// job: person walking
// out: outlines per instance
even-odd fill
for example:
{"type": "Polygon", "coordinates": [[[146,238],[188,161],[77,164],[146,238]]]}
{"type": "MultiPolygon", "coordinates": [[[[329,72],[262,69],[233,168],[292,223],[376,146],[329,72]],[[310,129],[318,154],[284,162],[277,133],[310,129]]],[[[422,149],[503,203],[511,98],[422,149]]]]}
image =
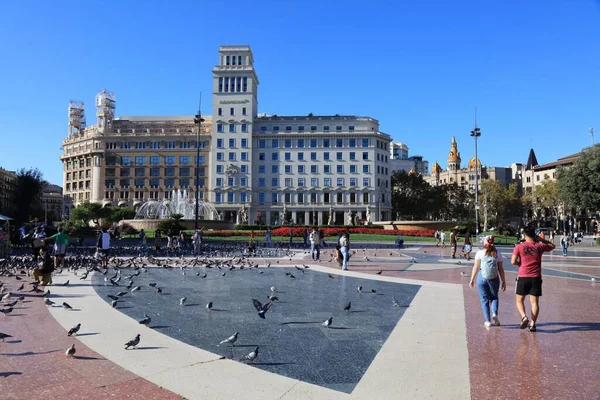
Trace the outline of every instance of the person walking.
{"type": "Polygon", "coordinates": [[[452,249],[451,258],[454,259],[456,258],[457,240],[457,232],[454,228],[451,232],[450,237],[450,245],[452,249]]]}
{"type": "Polygon", "coordinates": [[[105,227],[104,227],[101,234],[99,235],[97,244],[97,248],[101,258],[101,264],[103,268],[108,268],[108,258],[110,247],[110,235],[105,227]]]}
{"type": "Polygon", "coordinates": [[[489,327],[493,324],[500,327],[500,321],[498,317],[498,294],[500,287],[504,292],[506,288],[505,276],[502,257],[501,253],[495,248],[493,236],[486,236],[483,241],[484,248],[478,251],[475,255],[475,260],[470,279],[469,287],[473,288],[476,280],[478,290],[482,307],[483,315],[485,319],[484,326],[489,327]]]}
{"type": "Polygon", "coordinates": [[[146,254],[146,250],[147,240],[146,235],[144,231],[144,229],[141,229],[139,233],[139,237],[141,250],[141,254],[144,255],[146,254]]]}
{"type": "Polygon", "coordinates": [[[442,248],[445,248],[446,246],[445,239],[446,241],[446,235],[444,231],[441,231],[440,234],[440,240],[442,248]]]}
{"type": "Polygon", "coordinates": [[[154,240],[155,250],[158,251],[161,249],[162,243],[162,235],[160,230],[156,230],[155,233],[154,240]]]}
{"type": "Polygon", "coordinates": [[[173,248],[173,233],[171,229],[170,229],[168,230],[167,231],[167,249],[170,250],[173,248]]]}
{"type": "Polygon", "coordinates": [[[193,251],[196,256],[200,253],[201,243],[201,233],[199,229],[196,229],[193,236],[192,237],[192,241],[193,251]]]}
{"type": "Polygon", "coordinates": [[[436,230],[434,234],[435,241],[436,243],[436,247],[438,247],[440,243],[440,234],[438,230],[436,230]]]}
{"type": "Polygon", "coordinates": [[[293,229],[291,226],[289,229],[289,241],[290,245],[292,244],[293,240],[293,229]]]}
{"type": "Polygon", "coordinates": [[[340,243],[339,244],[340,248],[340,252],[342,256],[342,270],[348,270],[348,261],[349,257],[348,246],[348,238],[346,233],[343,233],[340,239],[340,243]]]}
{"type": "Polygon", "coordinates": [[[542,256],[544,252],[548,252],[556,249],[554,244],[537,236],[533,228],[528,228],[524,230],[525,242],[519,244],[515,246],[511,260],[511,263],[519,268],[518,272],[516,288],[516,305],[521,317],[520,328],[525,329],[529,324],[529,329],[532,333],[536,331],[536,324],[539,314],[539,298],[542,294],[542,256]],[[531,325],[527,316],[524,301],[528,294],[531,306],[531,325]]]}
{"type": "Polygon", "coordinates": [[[468,260],[470,260],[471,259],[470,254],[472,250],[472,244],[470,232],[467,231],[464,238],[463,252],[463,256],[468,260]]]}
{"type": "Polygon", "coordinates": [[[311,256],[312,260],[319,261],[320,259],[320,237],[318,232],[316,228],[313,228],[312,231],[309,236],[310,243],[311,249],[311,256]]]}
{"type": "Polygon", "coordinates": [[[567,257],[568,242],[568,238],[563,230],[563,233],[561,237],[560,242],[562,249],[562,253],[563,257],[567,257]]]}
{"type": "Polygon", "coordinates": [[[265,236],[265,242],[267,247],[270,247],[271,245],[271,231],[270,227],[266,229],[265,236]]]}

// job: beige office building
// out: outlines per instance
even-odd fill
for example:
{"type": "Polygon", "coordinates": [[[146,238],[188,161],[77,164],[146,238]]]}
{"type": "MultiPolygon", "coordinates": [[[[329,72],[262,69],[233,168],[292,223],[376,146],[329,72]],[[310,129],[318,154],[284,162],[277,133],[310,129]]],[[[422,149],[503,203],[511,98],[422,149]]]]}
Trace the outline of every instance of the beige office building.
{"type": "Polygon", "coordinates": [[[148,200],[161,200],[171,198],[174,189],[188,189],[191,195],[194,189],[196,146],[200,146],[199,169],[199,198],[203,200],[208,189],[207,168],[209,157],[211,125],[211,117],[205,117],[196,142],[197,128],[192,116],[145,117],[141,116],[123,116],[115,119],[115,97],[111,92],[101,91],[96,97],[96,110],[97,124],[87,127],[83,102],[71,101],[69,108],[69,124],[68,137],[62,141],[63,185],[65,200],[65,213],[68,217],[71,208],[86,201],[100,203],[104,205],[125,206],[136,208],[148,200]]]}
{"type": "Polygon", "coordinates": [[[10,171],[0,168],[0,213],[5,215],[10,214],[14,209],[13,205],[14,199],[16,181],[17,177],[14,171],[10,171]]]}

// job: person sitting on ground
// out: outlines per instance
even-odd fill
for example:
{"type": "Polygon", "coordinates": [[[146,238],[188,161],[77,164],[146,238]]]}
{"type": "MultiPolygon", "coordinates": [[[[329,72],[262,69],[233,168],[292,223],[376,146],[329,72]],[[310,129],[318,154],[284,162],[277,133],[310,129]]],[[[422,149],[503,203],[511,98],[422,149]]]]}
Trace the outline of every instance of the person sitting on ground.
{"type": "Polygon", "coordinates": [[[34,283],[41,283],[42,287],[52,283],[51,273],[55,270],[54,263],[50,257],[47,247],[41,247],[39,253],[39,260],[38,267],[34,269],[32,274],[34,278],[34,283]]]}

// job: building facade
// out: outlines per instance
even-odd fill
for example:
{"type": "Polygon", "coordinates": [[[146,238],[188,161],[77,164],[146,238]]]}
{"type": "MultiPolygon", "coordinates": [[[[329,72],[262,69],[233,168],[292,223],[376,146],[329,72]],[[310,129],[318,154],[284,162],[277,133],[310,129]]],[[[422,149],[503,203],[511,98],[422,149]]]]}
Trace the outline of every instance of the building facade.
{"type": "Polygon", "coordinates": [[[424,176],[425,175],[429,174],[429,165],[428,161],[423,160],[423,156],[417,155],[409,156],[409,149],[406,144],[399,142],[391,142],[390,144],[391,168],[392,172],[401,171],[409,172],[413,171],[424,176]]]}
{"type": "MultiPolygon", "coordinates": [[[[346,223],[349,218],[370,221],[391,219],[390,148],[391,137],[380,131],[378,121],[369,117],[347,116],[266,116],[258,113],[258,79],[254,66],[253,54],[249,46],[220,46],[219,62],[213,69],[212,115],[206,116],[200,131],[200,178],[201,200],[212,202],[223,220],[274,225],[285,223],[309,224],[346,223]]],[[[116,103],[112,93],[103,91],[96,96],[97,124],[87,127],[82,103],[71,101],[68,137],[63,142],[64,186],[67,209],[86,201],[123,206],[138,207],[148,200],[168,200],[173,190],[188,188],[189,197],[193,198],[196,142],[193,117],[114,117],[116,103]]]]}
{"type": "Polygon", "coordinates": [[[9,216],[14,210],[14,200],[16,180],[17,178],[15,171],[8,171],[0,167],[0,213],[9,216]]]}
{"type": "Polygon", "coordinates": [[[462,161],[455,137],[452,137],[448,160],[447,168],[445,171],[436,161],[431,168],[431,174],[424,177],[425,180],[432,185],[449,184],[457,184],[466,190],[475,191],[475,175],[477,171],[479,181],[488,179],[499,181],[503,186],[507,186],[513,182],[513,168],[507,167],[489,167],[481,164],[481,160],[477,160],[477,169],[475,157],[471,158],[468,163],[466,169],[461,166],[462,161]]]}

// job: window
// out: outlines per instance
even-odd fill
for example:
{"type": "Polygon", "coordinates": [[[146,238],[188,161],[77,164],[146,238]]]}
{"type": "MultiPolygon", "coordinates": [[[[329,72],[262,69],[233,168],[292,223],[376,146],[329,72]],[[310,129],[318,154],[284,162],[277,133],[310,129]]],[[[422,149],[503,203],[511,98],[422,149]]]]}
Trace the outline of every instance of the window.
{"type": "Polygon", "coordinates": [[[150,159],[150,165],[155,166],[160,165],[160,157],[158,156],[151,156],[150,159]]]}
{"type": "Polygon", "coordinates": [[[160,142],[156,141],[152,141],[151,143],[150,141],[150,148],[153,149],[160,149],[160,142]]]}
{"type": "Polygon", "coordinates": [[[278,132],[279,130],[279,126],[273,126],[272,129],[273,132],[278,132]]]}
{"type": "Polygon", "coordinates": [[[276,187],[278,186],[278,179],[276,178],[272,178],[272,181],[271,186],[276,187]]]}
{"type": "Polygon", "coordinates": [[[284,147],[287,148],[291,148],[292,144],[292,141],[290,139],[286,139],[284,143],[284,147]]]}
{"type": "Polygon", "coordinates": [[[323,147],[325,148],[329,148],[330,146],[330,139],[323,139],[323,147]]]}
{"type": "Polygon", "coordinates": [[[297,202],[301,204],[304,203],[304,193],[298,193],[298,200],[297,202]]]}
{"type": "Polygon", "coordinates": [[[365,147],[369,147],[369,139],[362,139],[362,145],[363,149],[365,147]]]}
{"type": "Polygon", "coordinates": [[[192,142],[180,142],[180,147],[184,149],[188,149],[192,147],[192,142]]]}
{"type": "Polygon", "coordinates": [[[175,157],[173,156],[165,156],[165,165],[174,165],[175,163],[175,157]]]}
{"type": "Polygon", "coordinates": [[[236,132],[235,125],[236,124],[229,124],[229,131],[230,133],[234,133],[236,132]]]}
{"type": "Polygon", "coordinates": [[[356,153],[354,152],[350,152],[350,160],[356,160],[356,153]]]}
{"type": "Polygon", "coordinates": [[[298,173],[304,173],[304,166],[302,165],[298,165],[298,173]]]}
{"type": "Polygon", "coordinates": [[[329,161],[330,159],[330,154],[329,152],[325,152],[324,155],[324,159],[325,161],[329,161]]]}
{"type": "Polygon", "coordinates": [[[354,173],[358,172],[356,170],[356,165],[350,165],[350,173],[354,173]]]}
{"type": "Polygon", "coordinates": [[[221,152],[217,152],[217,161],[223,161],[223,153],[221,152]]]}
{"type": "Polygon", "coordinates": [[[316,148],[317,146],[317,140],[315,139],[311,139],[310,142],[310,147],[312,148],[316,148]]]}
{"type": "Polygon", "coordinates": [[[218,108],[218,115],[221,116],[223,115],[222,108],[218,108]]]}
{"type": "Polygon", "coordinates": [[[279,141],[277,140],[272,140],[271,147],[274,148],[278,148],[279,146],[279,141]]]}
{"type": "Polygon", "coordinates": [[[243,83],[242,91],[245,92],[247,92],[247,77],[243,77],[242,81],[243,83]]]}
{"type": "Polygon", "coordinates": [[[315,152],[311,152],[310,155],[311,161],[316,161],[317,159],[317,153],[315,152]]]}
{"type": "Polygon", "coordinates": [[[222,187],[223,185],[223,178],[216,178],[216,186],[218,187],[222,187]]]}
{"type": "Polygon", "coordinates": [[[350,203],[356,203],[356,193],[350,193],[350,203]]]}
{"type": "Polygon", "coordinates": [[[314,187],[318,187],[318,178],[311,178],[311,186],[314,187]]]}
{"type": "Polygon", "coordinates": [[[230,108],[230,114],[231,116],[235,115],[234,108],[232,108],[234,107],[230,108]]]}
{"type": "Polygon", "coordinates": [[[150,178],[150,179],[149,183],[152,188],[156,188],[160,186],[160,179],[158,178],[150,178]]]}
{"type": "Polygon", "coordinates": [[[278,167],[277,165],[273,165],[272,168],[272,173],[278,173],[278,167]]]}
{"type": "Polygon", "coordinates": [[[324,186],[331,186],[331,178],[324,178],[324,186]]]}
{"type": "Polygon", "coordinates": [[[300,187],[304,187],[305,185],[305,178],[298,178],[298,186],[300,187]]]}
{"type": "Polygon", "coordinates": [[[266,169],[265,165],[260,165],[259,168],[259,172],[260,174],[264,174],[266,170],[266,169]]]}
{"type": "Polygon", "coordinates": [[[336,147],[340,148],[343,147],[343,139],[336,139],[336,147]]]}
{"type": "Polygon", "coordinates": [[[195,157],[194,156],[194,161],[198,163],[196,164],[203,165],[204,165],[206,160],[205,156],[200,156],[199,158],[195,157]]]}
{"type": "Polygon", "coordinates": [[[324,168],[324,173],[330,173],[331,171],[331,166],[329,165],[325,165],[324,168]]]}
{"type": "Polygon", "coordinates": [[[190,179],[188,178],[180,178],[179,181],[179,186],[182,187],[189,187],[190,179]]]}
{"type": "MultiPolygon", "coordinates": [[[[128,178],[124,179],[120,179],[120,185],[122,188],[126,188],[130,186],[130,179],[128,178]]],[[[83,189],[83,182],[80,182],[80,189],[83,189]]]]}
{"type": "Polygon", "coordinates": [[[231,161],[235,161],[236,159],[236,153],[234,152],[229,152],[228,155],[228,160],[231,161]]]}
{"type": "Polygon", "coordinates": [[[233,203],[234,201],[234,193],[232,192],[228,192],[227,195],[227,202],[229,203],[233,203]]]}
{"type": "Polygon", "coordinates": [[[286,161],[291,161],[291,154],[290,152],[286,152],[284,155],[285,162],[286,161]]]}
{"type": "Polygon", "coordinates": [[[310,129],[312,131],[316,131],[317,130],[317,126],[311,126],[310,129]]]}
{"type": "Polygon", "coordinates": [[[370,179],[368,178],[363,178],[363,186],[367,187],[370,186],[370,179]]]}
{"type": "Polygon", "coordinates": [[[247,166],[248,165],[245,164],[241,165],[241,173],[247,173],[247,166]]]}
{"type": "Polygon", "coordinates": [[[175,182],[174,178],[166,178],[165,181],[165,187],[173,187],[175,186],[175,182]]]}
{"type": "Polygon", "coordinates": [[[330,131],[329,126],[324,126],[323,129],[323,131],[329,131],[329,129],[330,131]]]}
{"type": "Polygon", "coordinates": [[[263,126],[260,128],[261,132],[266,132],[267,128],[266,126],[263,126]]]}
{"type": "Polygon", "coordinates": [[[229,148],[235,148],[236,146],[236,139],[229,139],[229,148]]]}
{"type": "Polygon", "coordinates": [[[217,131],[218,133],[222,133],[224,132],[223,128],[223,124],[217,124],[217,131]]]}
{"type": "Polygon", "coordinates": [[[135,168],[135,176],[137,177],[141,177],[145,176],[145,168],[135,168]]]}
{"type": "Polygon", "coordinates": [[[337,186],[343,186],[344,184],[344,178],[337,178],[337,186]]]}
{"type": "Polygon", "coordinates": [[[217,139],[217,148],[223,148],[223,139],[217,139]]]}
{"type": "Polygon", "coordinates": [[[311,173],[313,174],[317,174],[318,172],[318,165],[311,165],[311,173]]]}
{"type": "Polygon", "coordinates": [[[138,165],[144,165],[145,163],[145,156],[136,156],[135,159],[135,164],[138,165]]]}
{"type": "Polygon", "coordinates": [[[336,168],[337,173],[343,173],[343,165],[337,165],[336,168]]]}
{"type": "Polygon", "coordinates": [[[356,147],[356,139],[349,139],[349,147],[353,148],[356,147]]]}
{"type": "Polygon", "coordinates": [[[247,146],[247,139],[241,139],[241,146],[242,148],[246,148],[247,146]]]}
{"type": "Polygon", "coordinates": [[[246,152],[242,152],[241,155],[241,160],[243,161],[247,161],[248,159],[248,153],[246,152]]]}
{"type": "Polygon", "coordinates": [[[336,152],[336,160],[343,160],[342,153],[343,152],[336,152]]]}
{"type": "Polygon", "coordinates": [[[242,125],[241,123],[241,132],[246,133],[248,132],[248,129],[247,124],[243,123],[242,125]]]}
{"type": "Polygon", "coordinates": [[[272,161],[277,161],[278,159],[278,154],[277,152],[273,152],[272,155],[272,161]]]}
{"type": "Polygon", "coordinates": [[[291,165],[285,165],[285,174],[286,172],[288,174],[293,172],[291,171],[292,169],[291,165]]]}
{"type": "Polygon", "coordinates": [[[167,141],[169,142],[165,142],[165,148],[170,149],[175,149],[176,147],[176,142],[174,141],[167,141]]]}
{"type": "Polygon", "coordinates": [[[121,165],[126,166],[132,165],[131,164],[131,157],[123,157],[122,156],[121,165]]]}
{"type": "Polygon", "coordinates": [[[215,202],[217,203],[221,203],[222,201],[222,193],[218,193],[220,192],[216,193],[215,198],[215,202]]]}
{"type": "Polygon", "coordinates": [[[284,195],[284,199],[285,203],[289,204],[291,201],[291,193],[285,193],[284,195]]]}
{"type": "Polygon", "coordinates": [[[323,194],[324,203],[330,203],[330,193],[326,192],[324,193],[323,194]]]}
{"type": "Polygon", "coordinates": [[[259,153],[259,160],[261,161],[265,161],[265,153],[259,153]]]}
{"type": "Polygon", "coordinates": [[[292,185],[292,178],[285,178],[285,186],[287,187],[291,187],[292,185]]]}
{"type": "Polygon", "coordinates": [[[367,160],[369,159],[368,156],[368,152],[363,152],[362,154],[362,158],[363,160],[367,160]]]}
{"type": "Polygon", "coordinates": [[[364,172],[362,173],[369,173],[369,165],[363,165],[362,171],[364,172]]]}
{"type": "Polygon", "coordinates": [[[229,177],[228,176],[227,181],[228,186],[234,186],[235,183],[234,178],[235,177],[229,177]]]}
{"type": "Polygon", "coordinates": [[[259,146],[257,147],[262,148],[266,148],[266,141],[263,139],[259,140],[259,144],[258,142],[259,146]]]}
{"type": "Polygon", "coordinates": [[[350,178],[350,186],[356,186],[357,184],[357,178],[350,178]]]}
{"type": "Polygon", "coordinates": [[[164,173],[165,176],[175,176],[175,168],[173,167],[167,167],[169,168],[165,168],[164,173]]]}
{"type": "Polygon", "coordinates": [[[298,159],[299,161],[303,161],[304,159],[304,154],[303,152],[299,152],[298,155],[298,159]]]}
{"type": "Polygon", "coordinates": [[[190,163],[190,156],[180,156],[180,165],[189,165],[190,163]]]}
{"type": "Polygon", "coordinates": [[[246,203],[247,201],[248,195],[247,197],[247,192],[241,192],[240,195],[240,200],[242,203],[246,203]]]}
{"type": "Polygon", "coordinates": [[[336,131],[342,131],[342,126],[336,126],[336,131]]]}
{"type": "Polygon", "coordinates": [[[264,204],[265,200],[265,193],[259,193],[259,204],[264,204]]]}
{"type": "Polygon", "coordinates": [[[180,177],[189,177],[191,169],[188,167],[183,167],[179,169],[179,173],[180,177]]]}
{"type": "Polygon", "coordinates": [[[298,139],[298,143],[297,147],[300,148],[304,148],[304,139],[298,139]]]}
{"type": "Polygon", "coordinates": [[[223,166],[222,164],[218,164],[216,167],[216,172],[219,174],[223,173],[223,166]]]}
{"type": "Polygon", "coordinates": [[[298,126],[297,130],[300,132],[303,132],[304,130],[304,126],[298,126]]]}
{"type": "Polygon", "coordinates": [[[247,109],[248,108],[244,107],[242,109],[242,115],[245,115],[243,116],[247,115],[247,109]]]}
{"type": "Polygon", "coordinates": [[[290,126],[286,126],[285,129],[286,132],[290,132],[292,131],[292,127],[290,126]]]}
{"type": "MultiPolygon", "coordinates": [[[[122,177],[126,177],[130,176],[130,168],[121,168],[120,171],[120,176],[122,177]]],[[[73,173],[73,179],[75,179],[77,178],[77,174],[75,173],[73,173]]]]}
{"type": "Polygon", "coordinates": [[[265,187],[265,178],[259,178],[259,187],[265,187]]]}

